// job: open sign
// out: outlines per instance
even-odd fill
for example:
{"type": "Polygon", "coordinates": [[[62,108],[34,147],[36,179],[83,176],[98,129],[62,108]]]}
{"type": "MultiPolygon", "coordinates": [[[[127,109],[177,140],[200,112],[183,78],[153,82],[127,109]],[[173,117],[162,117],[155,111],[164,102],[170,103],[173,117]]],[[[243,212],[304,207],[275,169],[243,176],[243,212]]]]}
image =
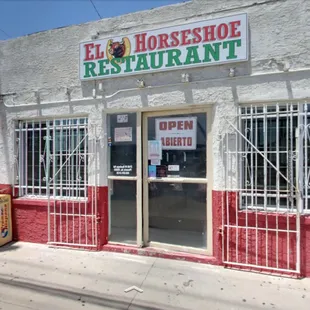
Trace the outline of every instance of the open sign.
{"type": "Polygon", "coordinates": [[[156,119],[155,125],[156,127],[156,139],[161,141],[163,150],[195,150],[197,146],[197,117],[179,117],[177,118],[164,118],[156,119]]]}

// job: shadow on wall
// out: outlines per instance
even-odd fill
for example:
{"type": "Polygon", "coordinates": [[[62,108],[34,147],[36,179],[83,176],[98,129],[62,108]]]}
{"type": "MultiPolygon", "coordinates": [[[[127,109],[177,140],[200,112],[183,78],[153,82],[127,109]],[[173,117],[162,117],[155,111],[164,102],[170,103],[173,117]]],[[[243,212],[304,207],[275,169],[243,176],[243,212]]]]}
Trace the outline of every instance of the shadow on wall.
{"type": "MultiPolygon", "coordinates": [[[[1,162],[2,167],[0,167],[3,172],[4,176],[10,176],[11,174],[9,167],[10,165],[9,145],[8,141],[9,137],[7,127],[6,110],[5,112],[4,106],[3,99],[1,95],[2,93],[1,84],[1,78],[0,81],[0,135],[1,147],[3,151],[4,161],[2,159],[1,162]]],[[[9,183],[12,183],[12,180],[9,180],[9,183]]],[[[2,180],[1,179],[0,184],[4,181],[2,180]]],[[[1,191],[0,189],[0,193],[1,195],[1,191]]]]}
{"type": "Polygon", "coordinates": [[[238,162],[237,150],[237,146],[238,137],[236,132],[231,127],[232,132],[227,132],[223,134],[223,135],[219,137],[219,157],[221,160],[221,166],[223,167],[221,170],[223,174],[222,179],[225,179],[226,189],[228,188],[232,190],[237,188],[236,171],[238,167],[234,165],[238,162]]]}
{"type": "MultiPolygon", "coordinates": [[[[131,108],[163,106],[163,105],[186,104],[213,103],[232,97],[235,103],[239,102],[238,90],[245,93],[243,97],[248,98],[255,96],[252,92],[251,86],[255,86],[257,93],[257,98],[262,97],[266,99],[278,98],[285,99],[293,99],[293,92],[291,82],[300,79],[307,78],[307,73],[303,73],[292,75],[284,70],[284,60],[269,59],[261,59],[255,62],[251,58],[251,45],[249,45],[249,60],[245,62],[232,63],[220,65],[204,66],[197,68],[189,68],[170,70],[164,72],[148,73],[131,76],[127,76],[81,82],[82,92],[83,97],[92,97],[94,89],[97,95],[102,97],[102,101],[104,109],[113,108],[131,108]],[[279,89],[278,92],[273,92],[272,86],[269,92],[259,91],[259,86],[263,84],[267,84],[273,82],[282,82],[286,85],[285,89],[279,89]],[[182,83],[182,75],[185,72],[189,74],[191,83],[182,83]],[[139,89],[137,81],[142,79],[145,84],[145,88],[139,89]],[[259,75],[251,77],[254,67],[256,72],[267,73],[263,76],[259,75]],[[231,94],[226,93],[222,94],[221,88],[226,88],[231,89],[231,94]],[[235,69],[235,77],[230,77],[229,74],[231,68],[235,69]],[[102,88],[98,88],[100,83],[102,83],[102,88]],[[278,72],[278,74],[266,74],[278,72]]],[[[249,42],[251,42],[251,28],[249,25],[249,42]]]]}
{"type": "Polygon", "coordinates": [[[233,98],[234,103],[239,104],[239,98],[252,98],[251,100],[259,99],[260,100],[269,100],[274,98],[291,100],[294,99],[292,82],[308,78],[308,72],[301,72],[293,74],[289,73],[280,72],[276,74],[262,76],[243,76],[235,78],[231,78],[225,77],[217,79],[203,80],[193,79],[194,81],[190,83],[183,83],[179,82],[175,83],[158,85],[147,87],[143,89],[138,89],[133,82],[132,88],[119,92],[116,89],[114,93],[112,88],[109,89],[109,95],[102,93],[108,97],[111,93],[113,96],[109,98],[103,97],[102,101],[104,109],[115,108],[135,108],[163,106],[186,104],[186,105],[206,103],[216,103],[223,100],[227,97],[227,99],[233,98]],[[271,93],[272,87],[264,93],[258,93],[256,97],[252,92],[252,86],[255,86],[257,92],[261,86],[262,90],[271,83],[279,83],[279,88],[277,92],[271,93]],[[225,88],[229,91],[223,93],[225,88]],[[247,92],[242,94],[241,91],[245,92],[247,88],[247,92]],[[201,97],[198,95],[201,91],[201,97]],[[140,100],[136,99],[140,96],[140,100]]]}
{"type": "MultiPolygon", "coordinates": [[[[205,84],[217,81],[221,84],[223,80],[229,77],[230,69],[236,69],[239,76],[247,77],[252,74],[251,60],[244,62],[232,63],[219,65],[215,64],[193,68],[195,67],[174,68],[171,70],[150,72],[134,75],[128,75],[113,77],[81,82],[82,92],[83,97],[92,97],[95,93],[103,97],[104,108],[119,107],[115,101],[122,100],[121,105],[127,108],[147,107],[151,106],[170,105],[176,102],[179,104],[194,104],[195,101],[192,88],[205,89],[205,84]],[[189,76],[189,81],[197,81],[197,83],[182,83],[182,75],[186,72],[189,76]],[[173,98],[168,103],[166,98],[160,96],[174,91],[179,93],[172,94],[173,98]],[[146,89],[139,89],[138,84],[138,80],[143,80],[145,85],[146,89]],[[136,97],[140,97],[140,102],[136,103],[136,97]],[[102,83],[102,88],[98,85],[102,83]],[[130,97],[133,98],[131,103],[130,97]]],[[[209,98],[208,102],[214,102],[214,98],[209,98]]],[[[249,28],[249,41],[250,43],[251,31],[249,28]]],[[[251,55],[251,46],[249,49],[249,55],[251,55]]]]}
{"type": "MultiPolygon", "coordinates": [[[[131,108],[163,106],[164,105],[185,104],[189,105],[209,102],[214,103],[232,98],[235,103],[238,103],[239,98],[270,99],[274,98],[289,99],[293,99],[293,91],[292,82],[309,78],[307,72],[284,72],[279,70],[277,74],[251,76],[252,70],[251,60],[243,63],[201,67],[186,70],[190,77],[190,83],[182,83],[181,78],[184,71],[180,70],[176,70],[159,73],[150,73],[142,75],[122,77],[101,80],[85,81],[81,81],[81,97],[85,99],[89,97],[90,101],[86,104],[93,106],[92,98],[97,99],[97,106],[98,110],[112,108],[131,108]],[[264,92],[264,85],[276,82],[283,82],[283,87],[272,93],[264,92]],[[137,79],[143,79],[146,87],[141,89],[137,88],[137,79]],[[229,69],[235,67],[236,77],[229,77],[229,69]],[[99,89],[99,82],[102,82],[102,90],[99,89]],[[257,97],[252,93],[252,89],[257,92],[257,97]],[[259,86],[262,86],[262,92],[259,92],[259,86]],[[222,93],[225,88],[225,94],[222,93]],[[93,92],[95,89],[95,97],[93,92]]],[[[33,110],[35,115],[40,116],[46,107],[43,103],[42,106],[23,106],[23,111],[33,110]]],[[[72,114],[74,111],[74,107],[85,106],[85,102],[73,102],[68,104],[68,113],[72,114]]],[[[6,127],[5,116],[1,112],[1,125],[6,127]]],[[[49,108],[57,107],[64,104],[56,103],[50,103],[49,108]]],[[[7,136],[6,128],[3,128],[3,135],[7,136]]],[[[258,64],[265,67],[265,60],[258,64]]],[[[267,67],[272,71],[274,71],[271,67],[267,67]]],[[[6,108],[12,110],[16,108],[6,108]]]]}
{"type": "MultiPolygon", "coordinates": [[[[221,70],[227,75],[213,79],[201,76],[201,68],[192,70],[192,82],[188,83],[182,83],[174,79],[170,83],[164,82],[161,84],[157,82],[161,79],[160,74],[149,74],[145,76],[151,81],[146,84],[146,88],[138,89],[133,79],[127,80],[126,84],[131,81],[129,89],[122,84],[120,88],[117,87],[120,78],[115,79],[113,87],[105,86],[101,93],[97,91],[98,95],[96,105],[97,110],[113,108],[131,108],[165,106],[182,104],[187,105],[195,104],[216,103],[223,100],[232,98],[237,105],[242,91],[247,90],[245,95],[256,99],[265,100],[273,98],[256,97],[251,91],[251,86],[255,86],[257,92],[261,85],[263,90],[264,85],[282,81],[286,88],[278,89],[278,93],[272,95],[276,98],[280,93],[282,99],[294,99],[292,82],[308,79],[308,72],[294,72],[294,74],[287,72],[279,72],[275,74],[260,76],[249,76],[250,68],[249,66],[244,67],[241,75],[231,78],[227,76],[229,70],[229,66],[221,66],[221,70]],[[140,96],[140,100],[136,99],[140,96]]],[[[82,95],[84,99],[89,98],[89,101],[73,102],[68,101],[68,113],[73,115],[75,107],[79,109],[83,106],[88,106],[93,109],[95,104],[91,101],[92,97],[93,88],[98,88],[98,82],[94,81],[82,82],[82,95]]],[[[3,135],[4,147],[6,153],[4,158],[9,159],[7,132],[6,113],[20,109],[18,106],[9,108],[4,108],[0,100],[0,105],[1,135],[3,135]]],[[[47,108],[45,104],[40,105],[31,105],[22,107],[23,111],[33,111],[33,115],[40,116],[43,110],[47,108]]],[[[56,102],[48,105],[48,108],[63,106],[63,103],[56,102]]],[[[260,95],[266,97],[265,92],[260,95]]]]}
{"type": "MultiPolygon", "coordinates": [[[[280,75],[267,75],[263,78],[259,76],[251,77],[251,79],[241,79],[222,82],[222,86],[226,85],[230,87],[233,100],[236,105],[237,110],[239,102],[239,96],[238,87],[249,86],[249,90],[252,85],[258,86],[261,84],[266,84],[278,82],[285,86],[281,92],[284,100],[293,100],[298,98],[294,98],[292,82],[293,83],[300,80],[305,80],[309,78],[309,72],[299,72],[294,74],[286,73],[278,74],[280,75]]],[[[233,179],[237,167],[233,165],[237,162],[237,143],[239,135],[233,126],[237,126],[235,115],[225,115],[224,120],[225,125],[223,128],[227,128],[226,132],[220,132],[218,152],[221,156],[222,164],[224,168],[223,171],[228,171],[227,176],[233,179]],[[226,153],[229,152],[229,158],[226,153]]],[[[216,84],[220,86],[219,82],[210,82],[214,85],[216,84]]]]}
{"type": "MultiPolygon", "coordinates": [[[[192,92],[193,87],[204,88],[204,83],[211,83],[217,79],[221,81],[229,76],[230,68],[236,67],[236,64],[226,64],[224,65],[208,66],[196,68],[184,68],[184,70],[179,69],[153,73],[148,73],[132,76],[117,77],[113,78],[89,81],[82,81],[81,85],[83,97],[92,97],[94,89],[98,96],[103,96],[104,108],[110,108],[114,106],[118,108],[116,101],[122,100],[122,105],[128,108],[132,108],[153,106],[173,104],[169,103],[158,95],[169,93],[173,91],[183,93],[183,96],[179,94],[174,94],[175,98],[170,99],[178,102],[177,104],[194,104],[194,97],[192,92]],[[193,83],[182,82],[182,75],[184,71],[189,74],[190,81],[198,81],[193,83]],[[138,88],[138,80],[143,80],[145,84],[145,88],[138,88]],[[140,102],[129,102],[131,97],[135,100],[139,95],[141,98],[140,102]],[[99,89],[99,83],[102,83],[102,90],[99,89]],[[154,96],[153,100],[150,103],[150,96],[154,96]]],[[[242,63],[238,63],[238,75],[248,77],[251,73],[251,65],[249,61],[242,63]]]]}

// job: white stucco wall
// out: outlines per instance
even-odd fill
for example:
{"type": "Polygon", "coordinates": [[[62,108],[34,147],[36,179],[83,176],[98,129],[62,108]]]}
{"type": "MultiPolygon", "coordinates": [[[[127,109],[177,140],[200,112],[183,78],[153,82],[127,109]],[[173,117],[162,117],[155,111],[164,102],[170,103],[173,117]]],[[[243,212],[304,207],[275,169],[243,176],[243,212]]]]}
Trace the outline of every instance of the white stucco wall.
{"type": "MultiPolygon", "coordinates": [[[[13,164],[13,125],[15,119],[63,115],[89,114],[89,122],[98,124],[98,130],[104,138],[105,124],[102,111],[111,108],[124,108],[153,107],[167,105],[213,104],[213,150],[214,158],[213,189],[219,189],[223,187],[222,167],[221,158],[217,155],[219,151],[219,134],[227,129],[227,122],[224,116],[232,119],[238,102],[257,100],[300,99],[310,96],[310,70],[310,55],[308,51],[310,47],[310,7],[309,0],[228,0],[224,1],[210,0],[195,0],[190,2],[98,21],[39,33],[7,41],[0,42],[0,92],[3,96],[0,105],[0,183],[12,183],[11,169],[13,164]],[[182,70],[137,76],[104,80],[102,93],[97,89],[98,100],[92,100],[92,89],[98,85],[93,81],[81,82],[78,75],[79,59],[79,43],[88,40],[126,34],[150,29],[236,14],[243,12],[248,12],[250,40],[250,61],[234,64],[237,78],[228,78],[229,65],[214,66],[187,70],[191,77],[192,82],[188,85],[168,86],[180,82],[182,70]],[[138,90],[123,92],[109,98],[104,98],[120,90],[136,87],[136,80],[142,76],[147,86],[165,86],[161,88],[138,90]],[[66,88],[70,89],[72,100],[85,98],[90,100],[77,103],[61,103],[45,104],[56,101],[67,101],[66,88]],[[35,92],[39,93],[41,104],[36,106],[30,104],[36,103],[35,92]],[[284,73],[283,68],[289,64],[290,72],[284,73]],[[8,109],[4,104],[16,106],[8,109]]],[[[104,139],[101,139],[101,163],[105,158],[104,139]]],[[[106,175],[103,169],[100,175],[100,184],[106,184],[106,175]]]]}

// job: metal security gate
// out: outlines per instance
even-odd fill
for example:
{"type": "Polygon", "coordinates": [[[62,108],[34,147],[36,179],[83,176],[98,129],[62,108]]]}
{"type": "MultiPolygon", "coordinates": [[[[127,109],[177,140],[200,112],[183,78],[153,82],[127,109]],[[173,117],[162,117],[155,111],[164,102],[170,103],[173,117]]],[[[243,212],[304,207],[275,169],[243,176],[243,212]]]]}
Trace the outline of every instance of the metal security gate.
{"type": "Polygon", "coordinates": [[[231,122],[227,120],[230,129],[220,137],[221,144],[220,148],[223,165],[223,177],[225,181],[225,190],[222,195],[222,217],[223,221],[222,260],[227,266],[252,268],[262,271],[273,271],[300,274],[300,243],[301,229],[300,218],[301,214],[309,211],[308,203],[309,185],[309,170],[310,164],[308,154],[310,141],[308,105],[303,103],[248,106],[240,107],[237,118],[231,122]]]}
{"type": "Polygon", "coordinates": [[[56,246],[62,246],[86,248],[97,248],[98,243],[97,214],[97,176],[96,178],[98,160],[97,151],[97,138],[89,139],[89,128],[86,120],[82,121],[78,119],[75,120],[61,120],[59,124],[54,123],[49,136],[51,143],[47,144],[47,152],[49,155],[51,169],[47,169],[47,179],[48,207],[48,244],[56,246]]]}
{"type": "Polygon", "coordinates": [[[14,182],[14,191],[20,197],[44,200],[48,201],[48,223],[47,232],[49,244],[56,245],[93,248],[97,246],[97,193],[98,139],[95,126],[90,126],[86,117],[62,119],[64,118],[38,120],[21,120],[16,123],[15,133],[14,164],[13,174],[14,182]]]}

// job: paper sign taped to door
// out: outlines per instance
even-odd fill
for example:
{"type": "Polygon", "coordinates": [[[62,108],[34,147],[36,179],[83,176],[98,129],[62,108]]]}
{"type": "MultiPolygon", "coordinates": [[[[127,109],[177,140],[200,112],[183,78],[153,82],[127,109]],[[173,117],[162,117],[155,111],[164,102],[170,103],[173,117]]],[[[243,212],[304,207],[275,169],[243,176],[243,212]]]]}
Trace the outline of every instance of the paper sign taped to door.
{"type": "Polygon", "coordinates": [[[180,171],[180,166],[178,165],[168,165],[168,171],[173,171],[177,172],[180,171]]]}
{"type": "Polygon", "coordinates": [[[118,127],[120,128],[115,128],[114,133],[114,141],[117,142],[132,142],[132,127],[118,127]]]}
{"type": "Polygon", "coordinates": [[[117,115],[117,123],[127,123],[128,121],[128,115],[126,114],[122,115],[117,115]]]}
{"type": "Polygon", "coordinates": [[[156,166],[152,165],[149,165],[148,168],[148,176],[151,177],[156,177],[156,166]]]}
{"type": "Polygon", "coordinates": [[[157,159],[156,160],[154,159],[152,160],[151,161],[151,165],[157,166],[161,164],[161,160],[157,159]]]}
{"type": "Polygon", "coordinates": [[[197,146],[197,117],[177,117],[173,118],[157,118],[155,121],[156,135],[156,139],[161,141],[163,150],[195,150],[197,146]]]}
{"type": "Polygon", "coordinates": [[[159,140],[152,140],[148,141],[148,159],[151,160],[162,160],[162,148],[161,141],[159,140]]]}

